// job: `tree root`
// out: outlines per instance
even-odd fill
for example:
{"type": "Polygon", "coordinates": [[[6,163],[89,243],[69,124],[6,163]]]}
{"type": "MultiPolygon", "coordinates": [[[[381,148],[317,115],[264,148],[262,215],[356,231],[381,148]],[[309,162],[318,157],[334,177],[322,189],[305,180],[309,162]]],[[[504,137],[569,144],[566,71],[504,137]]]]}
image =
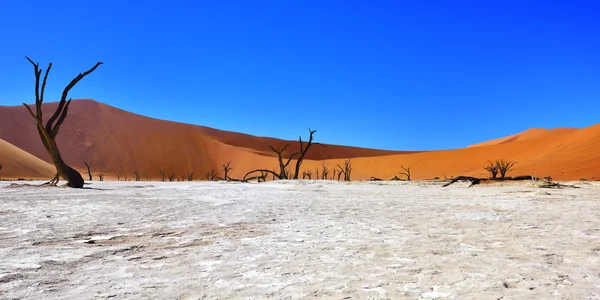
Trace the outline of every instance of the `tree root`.
{"type": "Polygon", "coordinates": [[[58,173],[56,173],[55,177],[51,180],[41,185],[42,186],[57,186],[58,183],[60,179],[60,174],[58,173]]]}

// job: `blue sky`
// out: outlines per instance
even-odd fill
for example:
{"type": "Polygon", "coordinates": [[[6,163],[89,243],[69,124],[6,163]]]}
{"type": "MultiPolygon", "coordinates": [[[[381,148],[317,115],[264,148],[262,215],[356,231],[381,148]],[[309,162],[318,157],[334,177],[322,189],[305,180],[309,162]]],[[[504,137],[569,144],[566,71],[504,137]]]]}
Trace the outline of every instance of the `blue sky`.
{"type": "Polygon", "coordinates": [[[0,105],[16,105],[22,102],[33,102],[33,70],[23,56],[28,55],[42,65],[53,62],[46,99],[57,100],[63,88],[72,77],[102,60],[105,64],[79,84],[70,95],[74,98],[91,98],[133,112],[153,117],[264,136],[291,139],[307,135],[307,126],[318,130],[316,137],[320,142],[399,150],[449,149],[508,135],[533,127],[586,127],[600,122],[600,36],[599,6],[592,1],[218,1],[39,1],[5,0],[0,5],[0,105]]]}

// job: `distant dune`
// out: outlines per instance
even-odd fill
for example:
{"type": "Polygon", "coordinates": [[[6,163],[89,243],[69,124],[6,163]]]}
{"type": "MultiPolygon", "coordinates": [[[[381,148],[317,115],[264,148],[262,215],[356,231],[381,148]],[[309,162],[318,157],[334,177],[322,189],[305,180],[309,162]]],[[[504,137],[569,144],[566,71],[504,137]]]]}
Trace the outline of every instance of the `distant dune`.
{"type": "Polygon", "coordinates": [[[550,129],[536,128],[532,128],[525,131],[516,134],[501,138],[491,140],[468,146],[469,147],[476,147],[496,145],[500,144],[516,142],[539,138],[541,137],[557,135],[566,133],[570,133],[579,130],[575,128],[560,128],[550,129]]]}
{"type": "MultiPolygon", "coordinates": [[[[91,161],[93,174],[103,173],[109,178],[118,174],[133,179],[135,169],[144,178],[159,179],[161,170],[173,172],[179,177],[185,177],[187,173],[195,171],[196,178],[201,178],[214,167],[220,173],[222,163],[231,161],[234,168],[230,174],[240,179],[248,170],[259,168],[273,169],[278,165],[276,157],[268,146],[282,147],[291,142],[289,154],[298,150],[298,142],[281,140],[150,118],[132,113],[91,100],[74,100],[71,105],[68,118],[61,128],[57,141],[66,162],[81,171],[85,170],[84,161],[91,161]]],[[[352,178],[356,180],[367,179],[372,176],[389,179],[399,174],[400,165],[410,166],[414,179],[462,175],[486,176],[483,167],[487,160],[502,158],[518,161],[512,174],[527,174],[541,177],[549,175],[556,179],[600,179],[600,152],[596,150],[600,140],[600,124],[582,129],[563,128],[549,130],[536,128],[507,137],[473,145],[464,149],[417,152],[390,151],[333,145],[311,148],[301,169],[315,172],[323,163],[332,168],[350,157],[354,167],[352,178]]],[[[45,161],[50,161],[37,135],[33,121],[22,106],[7,107],[0,106],[0,138],[45,161]]],[[[44,108],[46,118],[55,108],[57,103],[46,103],[44,108]]],[[[308,138],[308,132],[298,132],[304,139],[308,138]]],[[[21,177],[32,176],[23,169],[21,177]]],[[[316,141],[322,142],[316,133],[316,141]]]]}
{"type": "Polygon", "coordinates": [[[0,140],[0,163],[3,167],[0,171],[0,178],[14,178],[23,177],[29,179],[43,179],[51,177],[56,173],[54,166],[49,164],[17,147],[1,139],[0,140]]]}

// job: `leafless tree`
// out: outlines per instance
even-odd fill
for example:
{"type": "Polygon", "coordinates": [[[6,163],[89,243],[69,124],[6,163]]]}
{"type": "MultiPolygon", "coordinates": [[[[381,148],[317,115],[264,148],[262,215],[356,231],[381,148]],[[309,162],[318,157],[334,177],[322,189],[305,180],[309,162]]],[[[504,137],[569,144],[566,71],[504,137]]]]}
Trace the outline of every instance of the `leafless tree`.
{"type": "Polygon", "coordinates": [[[405,167],[401,165],[400,167],[405,171],[403,172],[399,172],[400,175],[403,175],[407,177],[407,181],[411,181],[411,170],[410,172],[411,167],[405,168],[405,167]]]}
{"type": "Polygon", "coordinates": [[[122,175],[121,173],[117,173],[116,176],[117,174],[117,181],[120,181],[120,179],[122,175]]]}
{"type": "Polygon", "coordinates": [[[160,169],[159,172],[161,176],[161,181],[163,181],[163,183],[166,179],[166,171],[163,167],[163,169],[160,169]]]}
{"type": "Polygon", "coordinates": [[[329,170],[326,164],[324,162],[321,167],[321,179],[326,180],[328,179],[329,170]]]}
{"type": "Polygon", "coordinates": [[[338,166],[340,172],[338,175],[338,181],[340,176],[339,174],[343,174],[344,176],[344,181],[350,181],[351,179],[351,174],[353,167],[352,169],[351,161],[352,160],[348,159],[344,161],[344,165],[342,168],[342,166],[338,164],[337,166],[338,166]]]}
{"type": "Polygon", "coordinates": [[[309,128],[309,133],[310,133],[308,142],[306,144],[302,141],[302,137],[300,135],[299,140],[300,152],[296,152],[291,154],[292,155],[287,156],[287,161],[284,157],[285,150],[291,145],[287,144],[282,148],[276,148],[270,145],[269,147],[272,151],[276,153],[278,157],[279,167],[279,174],[274,170],[263,169],[259,169],[253,170],[249,172],[245,175],[243,180],[246,180],[250,174],[257,172],[266,172],[272,174],[273,178],[284,179],[298,179],[300,172],[300,168],[304,159],[306,154],[312,145],[322,145],[318,143],[313,143],[313,136],[316,131],[309,128]],[[292,159],[299,155],[294,171],[293,173],[288,167],[292,159]]]}
{"type": "Polygon", "coordinates": [[[492,178],[496,179],[499,171],[497,160],[496,162],[492,162],[488,160],[488,165],[483,167],[485,168],[484,169],[489,172],[492,177],[492,178]]]}
{"type": "Polygon", "coordinates": [[[313,179],[312,178],[312,171],[308,170],[310,171],[304,171],[303,174],[303,179],[306,179],[308,177],[309,180],[313,179]]]}
{"type": "Polygon", "coordinates": [[[215,181],[215,180],[217,176],[217,174],[214,168],[213,169],[212,167],[211,172],[207,172],[206,175],[208,181],[215,181]]]}
{"type": "Polygon", "coordinates": [[[168,178],[170,182],[173,182],[175,179],[175,173],[171,172],[173,173],[168,174],[168,178]]]}
{"type": "Polygon", "coordinates": [[[263,181],[261,182],[266,182],[267,177],[269,173],[267,172],[262,171],[258,181],[260,182],[263,181]]]}
{"type": "Polygon", "coordinates": [[[223,180],[228,181],[230,180],[229,174],[228,176],[229,171],[233,169],[234,168],[229,165],[231,165],[231,161],[228,161],[228,162],[222,165],[223,170],[224,174],[223,180]]]}
{"type": "MultiPolygon", "coordinates": [[[[335,168],[334,167],[333,172],[331,180],[335,180],[336,178],[337,169],[335,168]]],[[[338,175],[338,179],[339,181],[339,177],[338,175]]]]}
{"type": "Polygon", "coordinates": [[[195,170],[191,170],[193,171],[187,173],[187,177],[188,181],[193,181],[195,170]]]}
{"type": "Polygon", "coordinates": [[[92,162],[90,159],[90,162],[84,161],[85,166],[86,166],[90,182],[91,180],[92,182],[92,177],[91,166],[92,162]]]}
{"type": "Polygon", "coordinates": [[[103,181],[104,179],[104,175],[105,174],[101,173],[99,174],[98,175],[99,181],[103,181]]]}
{"type": "Polygon", "coordinates": [[[139,172],[136,168],[136,170],[133,170],[135,177],[135,181],[140,181],[141,178],[139,174],[139,172]]]}
{"type": "MultiPolygon", "coordinates": [[[[309,149],[313,144],[313,135],[318,131],[314,130],[311,130],[309,127],[309,139],[305,147],[301,136],[299,138],[300,151],[300,155],[297,160],[296,162],[295,171],[292,179],[298,179],[300,171],[300,167],[305,157],[305,156],[309,149]]],[[[321,145],[322,144],[316,143],[317,144],[321,145]]]]}
{"type": "Polygon", "coordinates": [[[501,178],[505,178],[507,173],[513,169],[513,166],[517,163],[515,162],[514,162],[502,159],[500,159],[496,161],[497,167],[500,173],[501,177],[501,178]]]}
{"type": "Polygon", "coordinates": [[[39,67],[39,63],[35,63],[28,57],[25,58],[34,66],[35,79],[35,94],[36,100],[35,105],[36,113],[34,113],[28,104],[22,103],[36,123],[37,131],[46,150],[50,156],[57,171],[55,177],[46,184],[52,185],[56,185],[61,177],[67,181],[67,186],[74,188],[82,188],[84,185],[84,180],[80,173],[65,163],[62,157],[56,142],[56,137],[60,128],[67,116],[69,107],[72,99],[67,99],[69,91],[83,78],[93,72],[96,68],[103,63],[99,62],[93,67],[87,71],[76,76],[64,89],[56,110],[44,125],[42,107],[47,79],[52,63],[49,63],[42,81],[40,90],[40,79],[42,71],[39,67]]]}
{"type": "Polygon", "coordinates": [[[268,147],[278,155],[278,159],[280,171],[278,175],[275,170],[261,169],[257,169],[249,171],[244,177],[243,180],[246,180],[250,174],[257,172],[266,172],[272,174],[273,178],[277,178],[281,180],[290,178],[290,174],[288,166],[293,158],[300,153],[292,153],[284,164],[284,158],[283,158],[285,151],[291,144],[287,144],[282,148],[276,148],[272,146],[268,147]]]}

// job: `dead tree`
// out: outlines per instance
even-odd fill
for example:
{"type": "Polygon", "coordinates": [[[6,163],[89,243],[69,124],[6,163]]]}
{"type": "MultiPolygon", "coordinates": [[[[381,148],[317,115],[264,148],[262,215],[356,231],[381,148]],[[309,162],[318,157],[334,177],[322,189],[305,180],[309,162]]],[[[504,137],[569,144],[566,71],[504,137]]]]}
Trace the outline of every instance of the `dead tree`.
{"type": "MultiPolygon", "coordinates": [[[[335,180],[336,176],[337,169],[335,168],[334,167],[332,176],[331,180],[335,180]]],[[[339,177],[338,175],[338,179],[339,181],[339,177]]]]}
{"type": "Polygon", "coordinates": [[[442,187],[446,187],[450,185],[459,181],[470,181],[471,183],[469,187],[485,182],[491,182],[514,181],[520,181],[529,180],[538,181],[540,178],[530,175],[522,175],[520,176],[511,177],[497,178],[479,178],[468,176],[458,176],[454,178],[451,178],[449,182],[443,185],[442,187]]]}
{"type": "Polygon", "coordinates": [[[510,161],[502,159],[501,159],[496,161],[496,164],[501,176],[501,178],[505,178],[507,173],[508,172],[512,170],[514,165],[517,163],[515,162],[510,161]]]}
{"type": "Polygon", "coordinates": [[[97,175],[99,179],[99,181],[103,181],[104,179],[104,175],[105,174],[101,173],[97,175]]]}
{"type": "Polygon", "coordinates": [[[307,176],[309,180],[312,180],[312,171],[304,171],[303,174],[303,178],[304,180],[307,176]]]}
{"type": "Polygon", "coordinates": [[[246,180],[250,174],[257,172],[266,172],[272,175],[274,180],[276,178],[281,180],[289,179],[291,174],[288,167],[291,161],[295,156],[300,153],[294,153],[290,155],[285,163],[284,162],[283,154],[286,149],[291,145],[287,144],[282,148],[274,148],[273,146],[269,146],[270,149],[275,152],[278,156],[279,167],[280,169],[279,174],[274,170],[262,169],[258,169],[252,170],[247,173],[242,180],[246,180]]]}
{"type": "Polygon", "coordinates": [[[175,173],[170,173],[169,175],[168,173],[168,178],[170,182],[173,182],[175,179],[175,173]]]}
{"type": "Polygon", "coordinates": [[[313,144],[313,136],[315,132],[316,134],[316,130],[311,130],[309,127],[309,133],[310,133],[308,142],[307,143],[305,147],[301,136],[299,138],[300,149],[300,153],[298,158],[296,162],[295,171],[292,179],[298,179],[300,171],[300,167],[306,154],[309,149],[313,144]]]}
{"type": "Polygon", "coordinates": [[[139,171],[137,170],[133,170],[135,177],[135,181],[140,181],[141,177],[140,178],[139,171]]]}
{"type": "Polygon", "coordinates": [[[326,180],[328,179],[329,170],[327,166],[325,165],[327,164],[322,164],[321,171],[321,179],[326,180]]]}
{"type": "Polygon", "coordinates": [[[228,162],[222,165],[223,170],[224,174],[223,180],[224,179],[225,181],[229,181],[230,179],[228,175],[229,171],[233,169],[234,168],[229,165],[231,165],[231,161],[228,161],[228,162]]]}
{"type": "Polygon", "coordinates": [[[406,168],[401,165],[400,167],[405,171],[403,172],[399,172],[400,175],[403,175],[407,177],[406,181],[411,181],[411,170],[410,172],[411,167],[406,168]]]}
{"type": "Polygon", "coordinates": [[[499,170],[497,160],[496,162],[492,162],[488,160],[488,165],[486,166],[484,166],[484,170],[488,171],[493,179],[497,178],[497,177],[499,170]]]}
{"type": "Polygon", "coordinates": [[[263,181],[261,182],[266,182],[267,177],[269,173],[268,172],[264,172],[264,170],[259,177],[259,181],[258,179],[259,182],[263,181]]]}
{"type": "Polygon", "coordinates": [[[344,165],[343,167],[340,165],[339,164],[337,165],[340,171],[340,172],[338,175],[338,181],[342,173],[344,176],[344,181],[350,181],[351,179],[351,174],[353,167],[352,169],[351,161],[350,159],[346,159],[348,160],[344,161],[344,165]]]}
{"type": "Polygon", "coordinates": [[[217,176],[217,174],[214,168],[212,168],[211,171],[206,173],[206,177],[208,181],[215,181],[215,179],[217,176]]]}
{"type": "Polygon", "coordinates": [[[163,183],[166,179],[166,171],[165,169],[161,169],[160,171],[159,169],[159,172],[161,176],[161,181],[163,181],[163,183]]]}
{"type": "Polygon", "coordinates": [[[557,182],[547,182],[545,183],[540,185],[537,187],[542,188],[558,189],[567,188],[580,188],[574,185],[569,185],[561,184],[557,182]]]}
{"type": "Polygon", "coordinates": [[[91,180],[92,182],[92,177],[91,166],[92,162],[90,159],[90,162],[84,161],[85,166],[86,166],[90,182],[91,180]]]}
{"type": "Polygon", "coordinates": [[[468,176],[458,176],[456,177],[451,179],[451,181],[443,185],[442,187],[446,187],[450,185],[459,181],[469,181],[472,183],[468,186],[471,187],[480,183],[482,179],[468,176]]]}
{"type": "Polygon", "coordinates": [[[193,181],[195,170],[190,171],[192,172],[187,173],[187,177],[188,181],[193,181]]]}
{"type": "MultiPolygon", "coordinates": [[[[269,146],[271,150],[273,150],[278,156],[278,160],[280,169],[280,173],[278,174],[277,174],[273,172],[273,175],[278,177],[278,179],[289,179],[288,165],[289,165],[294,156],[298,155],[298,153],[294,153],[288,157],[288,159],[284,164],[283,153],[290,144],[286,144],[282,149],[269,146]]],[[[270,172],[272,171],[266,170],[262,170],[265,171],[270,172]]]]}
{"type": "Polygon", "coordinates": [[[117,181],[120,181],[120,179],[122,175],[121,173],[117,173],[117,181]]]}
{"type": "Polygon", "coordinates": [[[320,179],[319,174],[319,170],[317,167],[316,170],[315,176],[316,180],[320,179]]]}
{"type": "Polygon", "coordinates": [[[51,158],[57,172],[54,178],[46,184],[55,186],[61,177],[67,181],[67,186],[74,188],[82,188],[84,185],[84,180],[80,173],[65,163],[62,157],[56,142],[56,138],[60,128],[67,116],[71,101],[70,97],[67,101],[69,91],[82,79],[94,71],[103,62],[99,62],[93,67],[87,71],[76,76],[64,89],[57,108],[44,125],[42,107],[47,79],[52,63],[49,63],[42,81],[40,90],[40,79],[42,71],[39,67],[39,63],[35,63],[28,57],[25,58],[34,66],[35,80],[35,94],[36,100],[35,105],[36,113],[34,113],[28,104],[22,103],[36,123],[37,130],[43,145],[51,158]]]}

